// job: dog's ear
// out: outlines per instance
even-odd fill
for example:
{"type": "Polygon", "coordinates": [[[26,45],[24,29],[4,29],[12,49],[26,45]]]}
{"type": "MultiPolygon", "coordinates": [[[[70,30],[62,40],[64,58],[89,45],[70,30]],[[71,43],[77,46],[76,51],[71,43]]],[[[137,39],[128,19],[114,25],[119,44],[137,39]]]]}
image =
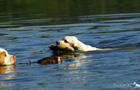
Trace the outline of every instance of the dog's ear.
{"type": "Polygon", "coordinates": [[[0,52],[0,65],[4,64],[5,57],[7,56],[6,51],[2,51],[4,52],[0,52]]]}
{"type": "Polygon", "coordinates": [[[2,56],[6,57],[7,56],[6,51],[4,51],[0,53],[0,56],[2,56]]]}

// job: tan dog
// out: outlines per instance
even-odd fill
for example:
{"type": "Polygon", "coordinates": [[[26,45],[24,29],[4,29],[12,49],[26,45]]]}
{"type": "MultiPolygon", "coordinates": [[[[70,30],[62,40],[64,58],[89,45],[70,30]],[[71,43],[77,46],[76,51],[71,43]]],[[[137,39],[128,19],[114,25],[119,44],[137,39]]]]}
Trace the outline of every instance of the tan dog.
{"type": "MultiPolygon", "coordinates": [[[[15,72],[14,68],[15,69],[16,69],[16,65],[9,65],[7,66],[0,66],[0,73],[8,73],[15,72]]],[[[0,78],[1,81],[3,79],[1,78],[0,78]]]]}
{"type": "Polygon", "coordinates": [[[94,47],[93,47],[89,45],[87,45],[78,40],[75,36],[67,36],[65,37],[64,38],[64,42],[69,44],[71,46],[76,49],[86,51],[90,51],[101,50],[103,50],[98,48],[94,47]]]}
{"type": "Polygon", "coordinates": [[[5,49],[1,48],[0,49],[0,65],[10,65],[15,64],[16,60],[16,56],[8,54],[8,53],[5,49]]]}

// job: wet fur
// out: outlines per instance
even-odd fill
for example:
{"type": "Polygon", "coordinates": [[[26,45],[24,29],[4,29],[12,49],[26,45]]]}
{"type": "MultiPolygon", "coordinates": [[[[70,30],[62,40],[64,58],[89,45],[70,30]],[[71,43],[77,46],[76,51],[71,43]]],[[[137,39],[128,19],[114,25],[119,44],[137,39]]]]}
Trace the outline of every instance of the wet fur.
{"type": "Polygon", "coordinates": [[[5,51],[1,52],[0,53],[0,65],[3,65],[5,63],[6,53],[5,51]]]}
{"type": "Polygon", "coordinates": [[[67,36],[65,37],[64,38],[64,42],[69,44],[69,45],[75,49],[77,49],[85,51],[90,51],[101,50],[101,49],[94,47],[93,47],[89,45],[87,45],[78,40],[75,36],[67,36]]]}
{"type": "Polygon", "coordinates": [[[16,56],[8,54],[8,53],[5,49],[1,48],[0,49],[0,65],[10,65],[15,64],[16,60],[16,56]]]}

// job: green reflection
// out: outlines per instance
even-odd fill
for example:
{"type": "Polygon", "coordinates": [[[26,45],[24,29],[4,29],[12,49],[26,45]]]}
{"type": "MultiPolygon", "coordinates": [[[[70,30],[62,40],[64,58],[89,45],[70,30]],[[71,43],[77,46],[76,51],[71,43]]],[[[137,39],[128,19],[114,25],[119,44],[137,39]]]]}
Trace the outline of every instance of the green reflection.
{"type": "Polygon", "coordinates": [[[24,15],[34,14],[44,14],[45,17],[67,17],[76,16],[87,15],[100,14],[117,13],[122,13],[135,12],[139,12],[140,10],[140,0],[2,0],[0,3],[1,8],[0,9],[0,13],[8,13],[8,14],[16,17],[24,15]]]}
{"type": "Polygon", "coordinates": [[[76,16],[90,15],[103,14],[125,13],[139,13],[140,9],[140,0],[1,0],[0,3],[1,8],[0,9],[0,22],[10,21],[9,24],[12,25],[18,25],[16,26],[8,26],[9,28],[13,27],[26,26],[47,25],[51,25],[64,24],[76,23],[80,22],[81,23],[80,19],[76,16]]]}

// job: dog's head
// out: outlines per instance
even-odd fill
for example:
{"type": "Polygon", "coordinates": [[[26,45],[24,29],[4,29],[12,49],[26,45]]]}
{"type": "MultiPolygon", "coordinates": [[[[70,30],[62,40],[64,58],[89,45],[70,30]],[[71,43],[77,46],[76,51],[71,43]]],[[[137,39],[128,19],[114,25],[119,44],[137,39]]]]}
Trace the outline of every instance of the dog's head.
{"type": "Polygon", "coordinates": [[[82,42],[81,42],[74,36],[68,36],[64,37],[64,42],[67,43],[76,50],[76,49],[80,49],[83,50],[82,47],[82,42]]]}
{"type": "Polygon", "coordinates": [[[8,53],[5,49],[1,48],[0,49],[0,65],[10,65],[15,64],[16,60],[16,56],[8,54],[8,53]]]}
{"type": "Polygon", "coordinates": [[[71,44],[75,44],[80,41],[74,36],[67,36],[65,37],[64,38],[64,42],[67,43],[71,44]]]}
{"type": "Polygon", "coordinates": [[[56,42],[58,48],[67,50],[74,51],[74,48],[68,43],[63,42],[65,41],[60,40],[56,42]]]}

